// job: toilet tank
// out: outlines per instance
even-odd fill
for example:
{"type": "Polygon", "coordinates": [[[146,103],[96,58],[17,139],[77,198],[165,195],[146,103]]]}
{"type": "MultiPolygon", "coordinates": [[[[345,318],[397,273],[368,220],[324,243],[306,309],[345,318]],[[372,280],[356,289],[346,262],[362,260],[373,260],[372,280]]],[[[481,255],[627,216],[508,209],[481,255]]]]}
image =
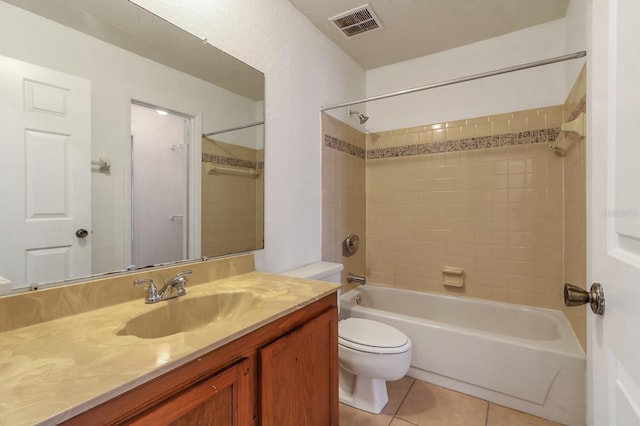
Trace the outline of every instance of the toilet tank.
{"type": "MultiPolygon", "coordinates": [[[[338,263],[326,262],[321,261],[303,266],[289,271],[280,272],[281,275],[284,275],[298,278],[313,279],[321,281],[336,283],[341,284],[341,273],[344,268],[342,264],[338,263]]],[[[340,288],[337,293],[338,314],[341,310],[340,301],[340,288]]]]}
{"type": "Polygon", "coordinates": [[[289,276],[300,278],[313,279],[327,282],[340,283],[341,281],[341,272],[344,268],[342,264],[338,263],[326,262],[321,261],[300,267],[292,270],[281,272],[279,274],[289,276]]]}

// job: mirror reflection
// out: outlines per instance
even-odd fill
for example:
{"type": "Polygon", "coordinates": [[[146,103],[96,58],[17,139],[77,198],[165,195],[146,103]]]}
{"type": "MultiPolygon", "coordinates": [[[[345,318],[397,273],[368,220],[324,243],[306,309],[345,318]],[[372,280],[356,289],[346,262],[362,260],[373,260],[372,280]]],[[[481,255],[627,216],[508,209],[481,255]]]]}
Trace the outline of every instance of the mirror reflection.
{"type": "Polygon", "coordinates": [[[84,276],[189,259],[221,255],[263,248],[264,74],[126,0],[69,2],[65,0],[0,0],[0,108],[4,138],[0,146],[0,193],[5,207],[0,214],[4,243],[0,249],[0,276],[11,281],[14,289],[25,289],[84,276]]]}

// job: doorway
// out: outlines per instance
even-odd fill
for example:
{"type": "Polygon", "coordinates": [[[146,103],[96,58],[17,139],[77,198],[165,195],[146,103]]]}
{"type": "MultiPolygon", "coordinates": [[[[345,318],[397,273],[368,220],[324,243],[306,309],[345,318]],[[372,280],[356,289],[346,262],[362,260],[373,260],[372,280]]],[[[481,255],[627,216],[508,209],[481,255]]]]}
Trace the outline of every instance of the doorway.
{"type": "Polygon", "coordinates": [[[189,161],[191,117],[159,107],[132,102],[131,111],[131,265],[139,267],[189,259],[189,161]]]}

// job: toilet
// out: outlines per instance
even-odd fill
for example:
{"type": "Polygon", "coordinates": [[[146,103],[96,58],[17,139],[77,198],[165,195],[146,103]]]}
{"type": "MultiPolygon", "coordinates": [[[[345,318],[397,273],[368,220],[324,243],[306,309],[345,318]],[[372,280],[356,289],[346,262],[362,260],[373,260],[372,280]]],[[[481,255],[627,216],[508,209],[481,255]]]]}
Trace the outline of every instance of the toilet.
{"type": "Polygon", "coordinates": [[[338,325],[339,355],[340,401],[350,406],[376,414],[380,413],[389,400],[385,381],[398,380],[405,376],[410,366],[412,345],[410,339],[402,332],[386,324],[376,321],[360,318],[349,318],[339,321],[338,325]]]}
{"type": "MultiPolygon", "coordinates": [[[[342,403],[376,414],[380,413],[389,400],[385,381],[398,380],[406,375],[410,366],[412,343],[405,334],[391,326],[380,322],[361,318],[347,318],[339,321],[338,326],[339,386],[339,398],[342,403]]],[[[319,262],[280,274],[289,276],[339,283],[343,266],[337,263],[319,262]]]]}

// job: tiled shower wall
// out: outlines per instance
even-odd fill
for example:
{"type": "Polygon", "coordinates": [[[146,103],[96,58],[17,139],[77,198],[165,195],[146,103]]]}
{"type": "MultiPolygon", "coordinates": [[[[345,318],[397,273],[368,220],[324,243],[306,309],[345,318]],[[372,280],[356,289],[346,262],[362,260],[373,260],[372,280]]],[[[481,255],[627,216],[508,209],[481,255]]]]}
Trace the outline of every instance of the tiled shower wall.
{"type": "Polygon", "coordinates": [[[562,107],[553,107],[417,128],[371,135],[368,152],[383,152],[403,135],[408,139],[429,132],[445,133],[444,140],[437,142],[426,137],[423,149],[429,153],[430,144],[439,144],[438,150],[452,151],[373,159],[367,163],[368,274],[372,282],[420,291],[449,292],[494,300],[560,309],[562,305],[562,291],[558,289],[563,277],[562,172],[563,160],[547,149],[548,140],[555,138],[555,129],[562,121],[562,107]],[[445,287],[442,283],[442,270],[444,266],[464,268],[464,288],[445,287]],[[468,137],[473,144],[476,139],[503,146],[460,151],[453,150],[468,137]],[[536,140],[532,139],[531,132],[536,130],[536,140]]]}
{"type": "MultiPolygon", "coordinates": [[[[590,287],[586,275],[586,154],[585,139],[580,139],[568,150],[564,159],[564,224],[565,274],[564,281],[583,287],[590,287]]],[[[586,112],[586,70],[584,67],[564,105],[565,116],[571,121],[581,112],[586,112]]],[[[586,347],[586,306],[565,308],[565,312],[583,346],[586,347]]]]}
{"type": "Polygon", "coordinates": [[[216,256],[252,250],[263,247],[263,197],[263,151],[239,146],[209,139],[203,139],[202,170],[202,215],[201,248],[203,256],[216,256]],[[252,169],[259,171],[257,176],[237,173],[221,172],[207,173],[211,165],[247,170],[252,169]]]}
{"type": "MultiPolygon", "coordinates": [[[[366,135],[366,152],[362,152],[360,142],[363,133],[323,114],[323,259],[344,263],[347,272],[355,259],[340,257],[340,242],[353,227],[343,225],[366,212],[366,224],[358,225],[366,231],[366,277],[372,283],[423,291],[442,292],[563,310],[563,286],[564,280],[586,285],[584,141],[572,147],[564,158],[549,150],[548,145],[558,136],[560,125],[584,109],[584,72],[564,105],[422,126],[366,135]],[[464,267],[464,288],[442,286],[443,266],[464,267]],[[348,200],[360,200],[362,183],[366,182],[366,206],[348,200]],[[361,176],[364,167],[367,179],[361,176]]],[[[584,345],[586,311],[579,309],[565,311],[580,340],[584,345]]],[[[360,257],[357,267],[365,268],[360,257]]]]}
{"type": "Polygon", "coordinates": [[[322,221],[322,260],[343,263],[342,283],[347,285],[346,274],[350,272],[356,275],[365,276],[366,254],[367,250],[366,233],[365,170],[365,134],[328,115],[323,113],[322,118],[323,141],[322,154],[322,221]],[[360,236],[360,247],[358,252],[350,257],[342,257],[342,242],[350,232],[360,236]]]}

